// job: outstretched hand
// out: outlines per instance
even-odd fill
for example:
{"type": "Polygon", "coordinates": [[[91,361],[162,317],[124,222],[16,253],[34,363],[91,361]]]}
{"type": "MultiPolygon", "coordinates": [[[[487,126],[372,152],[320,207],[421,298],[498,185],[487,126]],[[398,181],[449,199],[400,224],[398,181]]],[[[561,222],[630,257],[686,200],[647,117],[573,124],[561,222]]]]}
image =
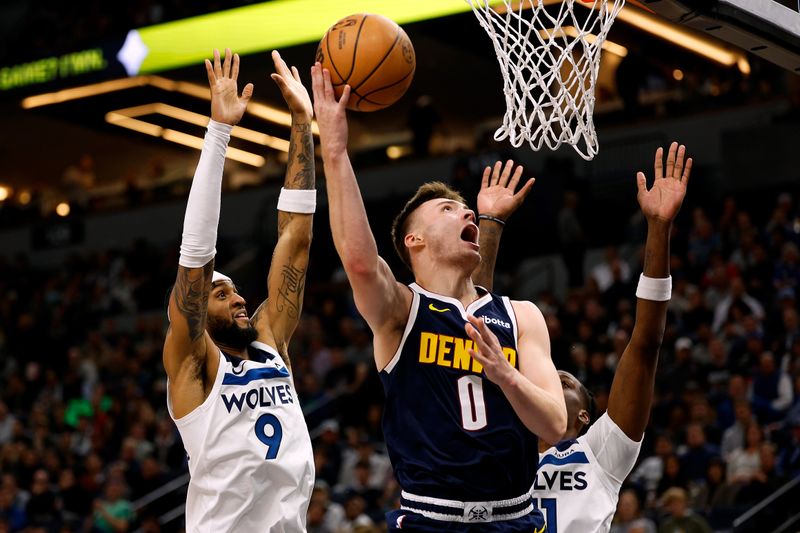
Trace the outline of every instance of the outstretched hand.
{"type": "Polygon", "coordinates": [[[301,81],[299,73],[296,67],[292,66],[290,69],[278,52],[274,50],[272,56],[276,72],[271,74],[271,77],[278,86],[284,99],[289,107],[291,112],[295,117],[307,120],[311,120],[313,113],[313,109],[310,96],[307,90],[301,81]]]}
{"type": "Polygon", "coordinates": [[[346,152],[348,132],[346,116],[346,107],[350,94],[350,86],[346,85],[340,98],[337,102],[331,80],[330,73],[327,69],[323,69],[320,63],[316,62],[311,68],[312,84],[312,89],[314,100],[314,110],[320,132],[320,141],[323,152],[334,153],[346,152]]]}
{"type": "Polygon", "coordinates": [[[684,164],[685,152],[685,146],[674,142],[669,147],[666,163],[666,173],[663,167],[663,148],[657,148],[654,165],[655,178],[652,186],[648,191],[646,183],[646,175],[642,172],[637,172],[637,178],[638,192],[637,199],[644,215],[649,220],[671,222],[676,217],[685,196],[693,162],[692,158],[686,159],[684,164]]]}
{"type": "Polygon", "coordinates": [[[515,190],[518,185],[524,169],[520,164],[515,170],[513,160],[508,160],[504,167],[502,161],[497,161],[492,168],[487,166],[484,171],[481,186],[477,200],[478,214],[496,217],[505,221],[510,217],[522,203],[529,193],[536,179],[530,178],[515,194],[515,190]]]}
{"type": "Polygon", "coordinates": [[[516,371],[508,361],[496,336],[486,325],[483,319],[472,315],[468,315],[465,330],[468,336],[473,340],[475,348],[470,348],[469,352],[473,359],[482,365],[484,373],[489,380],[501,387],[511,382],[516,371]]]}
{"type": "Polygon", "coordinates": [[[240,60],[238,54],[232,56],[230,48],[226,48],[224,62],[220,60],[219,50],[213,49],[214,58],[213,63],[206,58],[205,62],[211,94],[211,118],[215,121],[235,126],[241,119],[252,96],[254,87],[252,83],[248,83],[243,90],[240,97],[238,93],[237,81],[240,60]]]}

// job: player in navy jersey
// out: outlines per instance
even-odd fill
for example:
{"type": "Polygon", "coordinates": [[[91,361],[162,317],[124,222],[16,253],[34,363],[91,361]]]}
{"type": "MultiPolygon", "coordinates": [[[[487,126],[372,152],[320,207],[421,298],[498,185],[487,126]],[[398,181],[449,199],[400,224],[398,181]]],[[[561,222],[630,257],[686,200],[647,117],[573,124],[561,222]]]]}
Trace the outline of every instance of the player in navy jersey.
{"type": "MultiPolygon", "coordinates": [[[[644,256],[644,270],[637,292],[636,320],[630,341],[620,358],[610,392],[607,411],[594,422],[591,394],[577,379],[567,372],[559,371],[568,412],[568,428],[563,437],[550,441],[542,439],[539,444],[541,459],[532,492],[535,503],[545,514],[548,533],[588,533],[609,530],[622,484],[635,464],[649,416],[660,345],[663,337],[671,285],[669,270],[669,241],[672,224],[684,199],[693,159],[685,160],[685,147],[674,142],[669,149],[665,171],[663,167],[663,150],[658,148],[655,158],[655,181],[648,191],[644,173],[637,173],[638,193],[637,198],[648,225],[644,256]]],[[[513,182],[519,180],[522,170],[519,166],[509,183],[513,165],[510,161],[502,168],[486,169],[479,198],[479,210],[497,220],[485,219],[481,221],[481,252],[485,258],[475,276],[476,281],[492,287],[492,272],[503,223],[519,204],[512,201],[513,182]]]]}
{"type": "Polygon", "coordinates": [[[249,317],[243,300],[230,278],[214,271],[215,249],[225,155],[230,134],[243,115],[253,91],[252,83],[245,86],[240,97],[237,86],[239,57],[226,50],[224,63],[215,49],[213,62],[205,61],[211,92],[211,117],[186,208],[177,278],[169,300],[170,326],[164,343],[163,362],[168,378],[168,409],[178,428],[189,457],[190,480],[186,505],[186,531],[199,532],[269,531],[275,533],[303,531],[314,477],[311,443],[291,377],[287,346],[299,319],[311,237],[312,217],[315,203],[311,100],[295,69],[290,70],[277,53],[272,52],[276,71],[272,76],[290,109],[292,118],[290,146],[285,183],[278,202],[278,238],[267,278],[269,298],[249,317]]]}
{"type": "Polygon", "coordinates": [[[423,185],[396,218],[392,233],[397,252],[412,271],[416,282],[408,286],[398,283],[385,261],[379,256],[347,151],[347,124],[345,110],[349,87],[337,103],[328,73],[317,63],[312,69],[312,86],[326,176],[333,239],[353,290],[356,305],[374,333],[374,355],[387,396],[383,426],[390,457],[402,492],[400,509],[387,515],[390,530],[432,531],[533,532],[543,528],[542,514],[534,510],[529,493],[537,465],[536,435],[548,441],[560,439],[566,427],[566,409],[558,377],[550,357],[549,340],[541,312],[530,302],[511,301],[473,285],[471,275],[480,260],[476,217],[458,194],[439,182],[423,185]]]}

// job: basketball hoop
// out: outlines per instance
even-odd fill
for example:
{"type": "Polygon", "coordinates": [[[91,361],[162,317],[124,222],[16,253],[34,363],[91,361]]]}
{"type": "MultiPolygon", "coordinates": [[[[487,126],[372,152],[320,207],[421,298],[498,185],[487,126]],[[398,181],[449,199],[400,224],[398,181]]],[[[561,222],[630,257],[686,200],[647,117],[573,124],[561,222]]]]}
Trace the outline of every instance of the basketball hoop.
{"type": "Polygon", "coordinates": [[[466,0],[492,41],[503,76],[506,111],[502,126],[495,132],[494,139],[500,141],[507,139],[516,148],[527,140],[533,150],[538,151],[545,145],[554,151],[563,143],[571,144],[585,160],[591,160],[597,154],[598,144],[593,121],[596,82],[602,46],[613,23],[625,0],[503,0],[490,7],[490,0],[466,0]],[[580,2],[585,7],[575,8],[580,2]]]}

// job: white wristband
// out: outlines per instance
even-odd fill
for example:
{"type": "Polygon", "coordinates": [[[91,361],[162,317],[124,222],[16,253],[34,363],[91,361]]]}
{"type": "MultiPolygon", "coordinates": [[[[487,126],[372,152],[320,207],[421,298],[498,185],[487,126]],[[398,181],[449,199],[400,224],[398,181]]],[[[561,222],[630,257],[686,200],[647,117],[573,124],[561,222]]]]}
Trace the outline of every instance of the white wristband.
{"type": "Polygon", "coordinates": [[[670,275],[668,278],[651,278],[641,274],[636,293],[637,298],[654,301],[668,301],[671,299],[672,285],[672,279],[670,275]]]}
{"type": "Polygon", "coordinates": [[[316,189],[288,189],[282,188],[278,201],[277,208],[282,211],[286,212],[306,214],[314,214],[316,206],[316,189]]]}

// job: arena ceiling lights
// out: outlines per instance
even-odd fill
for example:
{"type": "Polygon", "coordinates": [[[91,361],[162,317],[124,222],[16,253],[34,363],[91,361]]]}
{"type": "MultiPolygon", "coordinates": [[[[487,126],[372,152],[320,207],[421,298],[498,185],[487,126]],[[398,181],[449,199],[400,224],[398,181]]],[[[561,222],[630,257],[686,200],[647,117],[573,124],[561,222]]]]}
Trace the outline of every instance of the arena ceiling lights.
{"type": "MultiPolygon", "coordinates": [[[[163,139],[167,141],[197,149],[202,148],[203,138],[146,121],[139,118],[148,115],[161,115],[204,128],[208,120],[206,116],[181,108],[163,103],[153,103],[145,105],[110,111],[105,116],[105,120],[110,124],[163,139]]],[[[25,98],[21,104],[25,110],[123,90],[147,86],[155,87],[168,92],[176,92],[204,100],[210,100],[208,87],[188,82],[171,80],[160,76],[134,76],[136,77],[114,80],[42,94],[25,98]]],[[[289,141],[237,125],[232,132],[232,136],[279,151],[288,152],[289,141]]],[[[289,112],[260,103],[250,102],[247,109],[247,113],[264,120],[284,126],[291,127],[291,116],[289,112]]],[[[229,147],[226,157],[246,164],[258,167],[265,165],[265,159],[261,156],[245,150],[229,147]]],[[[312,125],[312,132],[318,135],[318,127],[315,121],[312,125]]]]}

